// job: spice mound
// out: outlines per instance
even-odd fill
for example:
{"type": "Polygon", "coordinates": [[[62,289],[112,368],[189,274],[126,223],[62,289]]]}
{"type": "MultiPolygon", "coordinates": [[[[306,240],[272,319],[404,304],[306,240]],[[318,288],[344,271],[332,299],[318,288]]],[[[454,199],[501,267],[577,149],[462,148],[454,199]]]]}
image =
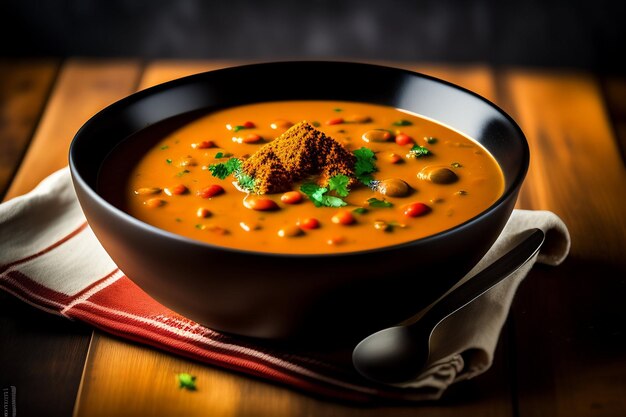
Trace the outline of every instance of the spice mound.
{"type": "Polygon", "coordinates": [[[350,178],[350,184],[357,183],[354,177],[355,157],[338,142],[317,129],[307,122],[303,121],[293,126],[271,142],[260,149],[244,162],[242,166],[243,173],[249,175],[255,179],[255,191],[260,194],[285,192],[291,189],[293,184],[311,176],[317,175],[321,185],[326,185],[331,177],[342,174],[350,178]]]}

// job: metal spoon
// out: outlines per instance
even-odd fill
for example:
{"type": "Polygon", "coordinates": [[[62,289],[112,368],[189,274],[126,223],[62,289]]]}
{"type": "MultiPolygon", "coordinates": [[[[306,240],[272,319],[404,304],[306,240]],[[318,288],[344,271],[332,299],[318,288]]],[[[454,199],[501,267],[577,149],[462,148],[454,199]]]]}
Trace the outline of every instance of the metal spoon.
{"type": "Polygon", "coordinates": [[[409,381],[419,376],[428,361],[430,353],[430,340],[434,330],[444,319],[468,304],[500,282],[510,276],[527,262],[537,253],[545,238],[544,233],[538,229],[532,229],[520,234],[520,243],[496,261],[440,300],[415,323],[388,328],[377,332],[365,338],[354,348],[352,356],[353,366],[364,376],[377,382],[396,383],[409,381]]]}

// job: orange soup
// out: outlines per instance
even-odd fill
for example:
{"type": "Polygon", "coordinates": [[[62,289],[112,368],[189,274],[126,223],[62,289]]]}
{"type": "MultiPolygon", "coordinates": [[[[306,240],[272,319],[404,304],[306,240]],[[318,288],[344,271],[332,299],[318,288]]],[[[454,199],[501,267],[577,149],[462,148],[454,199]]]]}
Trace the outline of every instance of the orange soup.
{"type": "Polygon", "coordinates": [[[407,242],[443,231],[469,220],[492,205],[502,194],[504,186],[503,174],[493,157],[480,144],[439,123],[395,108],[365,103],[320,101],[288,101],[251,104],[212,112],[168,134],[138,160],[128,176],[122,207],[132,216],[156,227],[194,239],[223,247],[265,252],[307,254],[359,251],[407,242]]]}

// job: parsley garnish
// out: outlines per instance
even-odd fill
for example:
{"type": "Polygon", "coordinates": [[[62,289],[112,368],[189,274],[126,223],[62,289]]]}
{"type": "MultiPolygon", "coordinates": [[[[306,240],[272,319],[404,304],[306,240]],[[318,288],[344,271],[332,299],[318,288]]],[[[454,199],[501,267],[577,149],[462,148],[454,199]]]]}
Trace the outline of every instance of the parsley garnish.
{"type": "Polygon", "coordinates": [[[363,147],[352,152],[356,156],[355,170],[355,175],[358,180],[364,184],[368,186],[372,182],[373,178],[371,174],[377,170],[375,163],[376,157],[373,151],[368,148],[363,147]]]}
{"type": "Polygon", "coordinates": [[[182,389],[186,389],[190,391],[195,391],[197,390],[196,383],[195,384],[196,377],[188,373],[180,373],[176,375],[179,384],[179,388],[182,389]]]}
{"type": "Polygon", "coordinates": [[[224,153],[222,152],[218,152],[217,154],[216,152],[215,158],[218,159],[222,158],[224,157],[224,153]]]}
{"type": "Polygon", "coordinates": [[[394,207],[392,203],[385,200],[380,200],[376,198],[371,198],[367,200],[367,201],[371,207],[380,208],[387,208],[394,207]]]}
{"type": "Polygon", "coordinates": [[[237,171],[241,169],[241,161],[236,158],[230,158],[226,163],[214,164],[209,165],[209,170],[213,176],[222,179],[226,178],[237,171]]]}
{"type": "Polygon", "coordinates": [[[344,110],[340,108],[339,108],[334,108],[333,111],[338,112],[340,112],[344,110]]]}
{"type": "Polygon", "coordinates": [[[354,213],[359,214],[361,215],[366,213],[369,211],[365,208],[363,207],[359,207],[351,211],[354,213]]]}
{"type": "Polygon", "coordinates": [[[169,164],[173,163],[172,162],[172,159],[168,159],[170,158],[166,159],[166,163],[169,164]]]}
{"type": "Polygon", "coordinates": [[[253,192],[255,185],[255,181],[253,177],[247,174],[244,174],[240,172],[242,171],[238,171],[234,174],[237,179],[240,188],[241,188],[249,192],[253,192]]]}
{"type": "Polygon", "coordinates": [[[160,149],[161,150],[166,150],[170,147],[167,145],[163,145],[165,146],[161,146],[160,149]]]}
{"type": "Polygon", "coordinates": [[[411,126],[413,123],[410,121],[403,119],[401,119],[391,123],[395,126],[411,126]]]}
{"type": "Polygon", "coordinates": [[[181,171],[176,174],[177,177],[181,177],[186,174],[190,172],[190,171],[186,169],[182,171],[181,171]]]}
{"type": "Polygon", "coordinates": [[[299,189],[312,200],[316,207],[320,207],[322,204],[322,197],[328,190],[327,188],[318,186],[317,184],[311,183],[304,183],[299,189]]]}
{"type": "Polygon", "coordinates": [[[437,138],[433,137],[424,137],[425,141],[429,144],[435,144],[438,140],[437,138]]]}
{"type": "Polygon", "coordinates": [[[411,149],[407,155],[407,157],[412,158],[418,158],[423,156],[427,156],[432,154],[431,151],[424,147],[419,145],[414,145],[411,149]]]}
{"type": "Polygon", "coordinates": [[[347,196],[349,192],[347,185],[349,181],[348,177],[344,175],[337,175],[330,178],[328,187],[322,187],[314,183],[304,183],[299,190],[309,197],[316,207],[341,207],[347,205],[347,204],[342,198],[326,194],[331,190],[343,197],[347,196]]]}
{"type": "Polygon", "coordinates": [[[336,175],[330,178],[328,183],[328,187],[330,191],[335,191],[336,194],[341,197],[347,197],[349,193],[348,185],[350,181],[350,179],[348,176],[340,174],[341,175],[336,175]]]}
{"type": "Polygon", "coordinates": [[[247,174],[243,173],[242,168],[242,162],[237,158],[230,158],[226,163],[222,163],[209,165],[208,169],[214,177],[218,177],[222,180],[233,174],[238,183],[240,188],[249,192],[253,192],[255,186],[255,182],[254,178],[247,174]]]}

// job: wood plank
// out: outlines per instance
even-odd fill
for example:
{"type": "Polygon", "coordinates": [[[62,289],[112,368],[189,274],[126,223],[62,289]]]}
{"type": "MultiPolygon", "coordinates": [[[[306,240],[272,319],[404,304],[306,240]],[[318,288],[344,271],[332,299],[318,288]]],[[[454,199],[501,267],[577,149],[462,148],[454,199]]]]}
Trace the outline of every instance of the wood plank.
{"type": "Polygon", "coordinates": [[[0,387],[16,386],[16,395],[17,415],[32,416],[69,416],[72,411],[91,334],[91,327],[70,320],[38,310],[4,291],[0,291],[0,387]]]}
{"type": "Polygon", "coordinates": [[[531,208],[552,210],[564,219],[570,228],[573,238],[572,254],[587,259],[623,264],[623,245],[626,234],[626,194],[617,190],[623,190],[626,173],[602,100],[602,95],[594,78],[584,74],[513,72],[506,75],[506,85],[512,97],[515,115],[528,139],[531,152],[531,163],[523,194],[531,208]]]}
{"type": "MultiPolygon", "coordinates": [[[[39,311],[3,292],[0,296],[0,381],[3,386],[14,385],[17,389],[17,415],[69,416],[72,412],[92,331],[87,326],[39,311]]],[[[122,62],[106,63],[95,61],[71,60],[63,67],[55,85],[41,122],[9,191],[7,198],[25,193],[46,176],[67,163],[67,154],[70,141],[78,128],[92,115],[106,105],[134,90],[142,68],[137,62],[122,62]]]]}
{"type": "Polygon", "coordinates": [[[497,93],[494,82],[493,73],[487,66],[483,65],[448,66],[433,64],[426,64],[417,66],[408,64],[397,64],[393,66],[419,72],[428,75],[444,80],[468,89],[484,97],[493,102],[497,100],[497,93]]]}
{"type": "Polygon", "coordinates": [[[30,141],[46,101],[58,69],[58,63],[51,60],[12,60],[0,62],[0,200],[5,193],[30,141]]]}
{"type": "Polygon", "coordinates": [[[146,66],[144,74],[141,80],[139,89],[143,89],[182,77],[199,73],[243,64],[243,62],[233,61],[223,61],[213,60],[209,61],[201,60],[196,61],[184,60],[168,60],[166,61],[158,61],[150,63],[146,66]]]}
{"type": "MultiPolygon", "coordinates": [[[[425,415],[434,416],[467,415],[500,416],[512,415],[511,398],[506,350],[500,349],[493,368],[488,374],[454,387],[442,402],[435,405],[375,408],[358,407],[326,401],[255,379],[237,375],[145,347],[121,341],[111,336],[96,333],[87,360],[75,416],[141,415],[146,416],[172,415],[179,412],[189,416],[246,416],[309,415],[364,416],[385,415],[394,416],[425,415]],[[197,377],[198,392],[192,393],[178,390],[174,374],[187,371],[197,377]]],[[[224,66],[230,63],[198,62],[157,62],[147,66],[141,85],[145,87],[193,73],[224,66]]],[[[472,88],[489,97],[495,97],[491,74],[485,67],[458,69],[431,66],[423,69],[429,73],[472,88]]]]}
{"type": "Polygon", "coordinates": [[[455,399],[447,399],[440,403],[415,406],[379,407],[363,407],[322,400],[282,387],[201,364],[96,332],[86,366],[80,398],[75,416],[102,416],[121,415],[166,416],[180,414],[190,417],[199,416],[294,416],[306,415],[333,416],[443,416],[464,415],[499,416],[511,415],[510,411],[503,414],[497,407],[501,400],[497,392],[480,390],[468,383],[455,399]],[[179,372],[188,372],[197,377],[197,392],[190,392],[179,389],[175,376],[179,372]]]}
{"type": "Polygon", "coordinates": [[[504,74],[501,85],[507,90],[509,107],[527,135],[531,150],[531,167],[522,194],[523,208],[552,210],[563,218],[571,231],[572,247],[569,259],[557,268],[535,268],[519,289],[512,311],[514,334],[512,343],[515,347],[519,416],[609,416],[626,415],[626,363],[623,356],[626,351],[626,313],[622,305],[626,297],[626,259],[623,254],[626,243],[626,198],[623,193],[626,174],[603,104],[599,87],[594,78],[586,74],[530,71],[509,71],[504,74]]]}
{"type": "Polygon", "coordinates": [[[124,61],[111,61],[83,60],[76,59],[68,62],[61,73],[30,147],[7,193],[7,199],[19,195],[31,189],[49,174],[67,165],[68,161],[67,155],[70,142],[78,130],[93,114],[107,105],[125,96],[134,90],[139,76],[140,67],[138,62],[124,61]]]}

